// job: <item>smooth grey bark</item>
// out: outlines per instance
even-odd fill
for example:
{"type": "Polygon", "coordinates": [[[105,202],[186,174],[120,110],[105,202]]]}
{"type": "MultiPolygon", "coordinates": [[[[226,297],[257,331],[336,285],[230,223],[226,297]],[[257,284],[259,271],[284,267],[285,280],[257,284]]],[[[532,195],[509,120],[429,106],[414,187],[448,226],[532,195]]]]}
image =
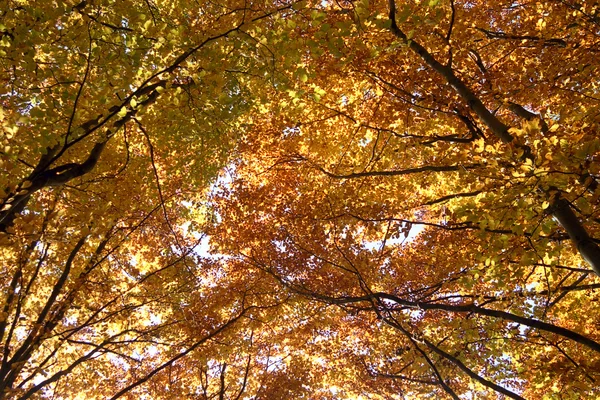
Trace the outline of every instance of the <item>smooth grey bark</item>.
{"type": "Polygon", "coordinates": [[[569,202],[562,198],[558,198],[553,207],[552,214],[567,233],[583,259],[588,263],[597,275],[600,275],[600,248],[588,233],[571,208],[569,202]]]}

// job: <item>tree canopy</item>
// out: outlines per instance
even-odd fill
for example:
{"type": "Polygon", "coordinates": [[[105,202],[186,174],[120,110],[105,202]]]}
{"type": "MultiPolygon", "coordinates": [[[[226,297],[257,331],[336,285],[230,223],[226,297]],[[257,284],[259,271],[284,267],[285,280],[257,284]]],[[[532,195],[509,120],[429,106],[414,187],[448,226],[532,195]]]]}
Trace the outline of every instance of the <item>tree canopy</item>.
{"type": "Polygon", "coordinates": [[[54,398],[59,399],[175,398],[204,399],[580,399],[600,396],[600,135],[600,4],[585,0],[518,1],[446,0],[221,0],[90,0],[76,1],[0,0],[0,286],[0,399],[54,398]]]}

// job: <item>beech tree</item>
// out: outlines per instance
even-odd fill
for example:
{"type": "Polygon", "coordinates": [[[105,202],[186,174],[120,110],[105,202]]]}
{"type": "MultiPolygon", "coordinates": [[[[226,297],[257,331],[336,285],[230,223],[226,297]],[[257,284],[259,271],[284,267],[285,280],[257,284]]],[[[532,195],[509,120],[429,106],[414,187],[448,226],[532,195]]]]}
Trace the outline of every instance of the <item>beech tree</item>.
{"type": "Polygon", "coordinates": [[[5,1],[0,8],[0,63],[2,67],[0,177],[1,312],[0,317],[0,398],[197,398],[204,399],[343,398],[591,398],[598,395],[600,341],[597,296],[600,262],[598,243],[598,73],[599,7],[591,2],[377,1],[131,1],[90,0],[55,5],[45,2],[5,1]]]}
{"type": "Polygon", "coordinates": [[[315,12],[293,31],[309,51],[302,54],[303,67],[286,75],[294,84],[286,94],[279,92],[253,139],[240,146],[235,169],[237,180],[215,198],[225,228],[212,235],[221,238],[221,251],[227,251],[268,274],[295,295],[346,310],[346,318],[331,323],[335,332],[352,332],[347,344],[332,345],[332,364],[337,357],[353,361],[353,371],[364,386],[377,387],[382,396],[493,397],[500,394],[513,398],[566,398],[593,397],[596,393],[595,359],[598,348],[594,291],[597,287],[594,256],[596,245],[597,108],[594,94],[597,64],[592,55],[598,34],[594,8],[562,2],[531,4],[488,4],[453,2],[364,4],[339,3],[327,12],[315,12]],[[226,236],[233,232],[247,239],[231,243],[226,236]],[[577,311],[592,307],[584,319],[577,311]]]}
{"type": "MultiPolygon", "coordinates": [[[[268,58],[251,31],[265,29],[276,14],[289,10],[292,3],[254,4],[243,2],[222,7],[209,2],[191,9],[186,2],[123,2],[87,1],[61,4],[9,1],[1,5],[2,124],[0,240],[2,244],[2,290],[0,398],[65,397],[107,398],[150,396],[181,380],[175,372],[185,356],[200,356],[194,368],[213,368],[213,363],[229,364],[228,374],[237,369],[226,355],[227,346],[213,343],[239,325],[281,302],[277,298],[256,300],[251,293],[259,287],[247,281],[221,285],[218,261],[201,259],[193,250],[203,241],[202,226],[213,217],[202,201],[211,178],[226,160],[227,150],[240,137],[247,120],[243,114],[252,108],[261,91],[248,92],[251,81],[268,69],[268,58]]],[[[200,384],[196,375],[189,385],[204,385],[206,397],[215,393],[212,381],[200,384]]],[[[240,396],[247,386],[239,385],[240,396]]]]}

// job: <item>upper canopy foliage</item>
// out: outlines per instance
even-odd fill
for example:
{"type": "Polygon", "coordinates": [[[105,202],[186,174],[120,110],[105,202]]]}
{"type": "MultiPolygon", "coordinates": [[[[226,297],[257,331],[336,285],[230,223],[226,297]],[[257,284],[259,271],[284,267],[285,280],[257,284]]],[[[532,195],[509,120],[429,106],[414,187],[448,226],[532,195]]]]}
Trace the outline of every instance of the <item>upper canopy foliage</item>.
{"type": "Polygon", "coordinates": [[[0,398],[66,398],[326,399],[481,398],[573,399],[597,397],[600,379],[600,280],[599,129],[600,117],[600,7],[592,1],[279,1],[86,0],[79,2],[0,0],[0,259],[0,398]]]}

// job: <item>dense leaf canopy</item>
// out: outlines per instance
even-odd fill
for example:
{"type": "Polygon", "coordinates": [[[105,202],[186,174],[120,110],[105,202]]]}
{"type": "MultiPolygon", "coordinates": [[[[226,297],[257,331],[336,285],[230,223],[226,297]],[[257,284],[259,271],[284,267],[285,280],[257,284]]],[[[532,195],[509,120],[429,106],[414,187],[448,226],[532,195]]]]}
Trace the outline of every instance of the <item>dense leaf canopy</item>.
{"type": "Polygon", "coordinates": [[[86,0],[80,1],[0,0],[0,399],[52,398],[57,399],[443,399],[576,399],[600,397],[600,152],[600,5],[588,0],[507,1],[459,0],[243,0],[86,0]]]}

